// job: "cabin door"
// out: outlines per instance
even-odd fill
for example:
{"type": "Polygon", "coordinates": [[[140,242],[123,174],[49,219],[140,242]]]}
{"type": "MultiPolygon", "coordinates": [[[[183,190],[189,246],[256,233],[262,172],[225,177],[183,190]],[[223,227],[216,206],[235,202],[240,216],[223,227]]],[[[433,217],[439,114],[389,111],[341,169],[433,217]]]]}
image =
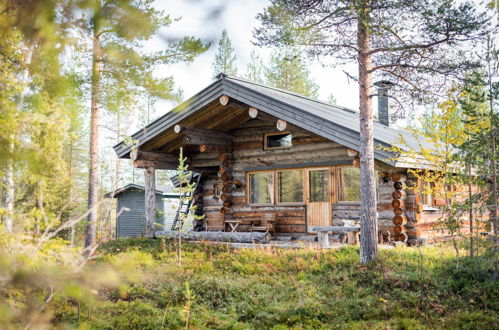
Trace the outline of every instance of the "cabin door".
{"type": "Polygon", "coordinates": [[[314,226],[327,226],[331,225],[331,212],[330,189],[331,182],[330,181],[331,176],[329,168],[315,168],[306,170],[306,182],[305,186],[306,198],[307,222],[307,227],[314,226]]]}

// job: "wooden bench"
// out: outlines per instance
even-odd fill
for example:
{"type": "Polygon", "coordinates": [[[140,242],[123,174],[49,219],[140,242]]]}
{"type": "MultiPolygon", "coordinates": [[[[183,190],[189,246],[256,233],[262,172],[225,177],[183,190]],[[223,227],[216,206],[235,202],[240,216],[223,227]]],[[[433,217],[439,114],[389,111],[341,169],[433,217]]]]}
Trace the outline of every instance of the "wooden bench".
{"type": "Polygon", "coordinates": [[[317,232],[318,236],[318,239],[320,247],[329,247],[329,239],[328,232],[335,233],[346,234],[346,237],[348,244],[355,245],[359,243],[359,237],[360,229],[359,227],[337,226],[313,226],[309,227],[309,232],[317,232]]]}

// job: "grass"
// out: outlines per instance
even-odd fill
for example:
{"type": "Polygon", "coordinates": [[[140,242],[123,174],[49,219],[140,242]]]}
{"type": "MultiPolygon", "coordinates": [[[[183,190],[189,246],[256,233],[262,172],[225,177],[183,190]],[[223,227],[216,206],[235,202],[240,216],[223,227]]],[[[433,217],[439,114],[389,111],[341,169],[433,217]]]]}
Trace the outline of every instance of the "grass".
{"type": "Polygon", "coordinates": [[[187,321],[191,329],[211,328],[226,329],[367,329],[413,329],[440,328],[463,329],[495,329],[499,323],[499,283],[492,281],[490,260],[485,258],[461,258],[461,266],[456,270],[453,250],[445,246],[426,247],[422,249],[422,262],[417,248],[401,248],[380,251],[379,261],[365,267],[358,263],[358,248],[348,247],[335,250],[295,249],[270,249],[266,250],[232,249],[224,245],[204,245],[184,244],[183,269],[178,269],[173,243],[144,239],[114,241],[102,246],[96,265],[111,265],[120,271],[123,281],[116,287],[100,291],[95,298],[82,305],[79,323],[75,303],[66,299],[59,300],[55,309],[53,325],[57,327],[77,326],[102,329],[130,328],[139,329],[166,329],[185,328],[187,321]]]}

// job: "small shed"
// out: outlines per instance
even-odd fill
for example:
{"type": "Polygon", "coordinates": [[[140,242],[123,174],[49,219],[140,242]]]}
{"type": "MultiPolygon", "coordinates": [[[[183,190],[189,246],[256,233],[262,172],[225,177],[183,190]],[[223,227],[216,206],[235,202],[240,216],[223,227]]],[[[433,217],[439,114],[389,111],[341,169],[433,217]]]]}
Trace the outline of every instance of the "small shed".
{"type": "MultiPolygon", "coordinates": [[[[144,235],[145,221],[145,189],[142,185],[131,183],[116,190],[105,195],[106,198],[117,198],[116,211],[117,216],[116,223],[116,238],[127,237],[140,237],[144,235]]],[[[175,192],[171,184],[166,185],[156,185],[156,196],[157,224],[160,230],[169,229],[173,223],[178,205],[179,194],[175,192]]]]}

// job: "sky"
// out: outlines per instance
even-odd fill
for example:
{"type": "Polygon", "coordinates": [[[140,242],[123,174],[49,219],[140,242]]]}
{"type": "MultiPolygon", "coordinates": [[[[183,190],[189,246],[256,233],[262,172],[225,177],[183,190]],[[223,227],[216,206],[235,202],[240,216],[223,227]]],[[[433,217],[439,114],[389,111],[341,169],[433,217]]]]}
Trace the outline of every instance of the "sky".
{"type": "MultiPolygon", "coordinates": [[[[256,15],[269,5],[269,1],[265,0],[157,0],[155,6],[170,15],[181,19],[160,32],[163,38],[180,38],[184,36],[193,36],[198,37],[205,41],[213,41],[210,49],[196,59],[193,63],[185,64],[176,64],[163,67],[157,73],[161,75],[173,75],[177,88],[182,87],[186,99],[208,86],[212,81],[212,63],[214,59],[217,47],[217,43],[223,30],[226,29],[233,44],[237,58],[238,69],[238,76],[242,76],[245,72],[251,50],[255,47],[252,43],[253,39],[253,29],[259,25],[256,15]]],[[[349,80],[343,70],[347,70],[355,75],[356,66],[337,68],[325,67],[316,61],[309,62],[312,79],[320,86],[319,99],[326,101],[331,93],[336,98],[337,104],[354,109],[358,109],[358,91],[356,83],[349,80]]],[[[150,45],[156,49],[161,49],[165,44],[164,39],[158,36],[150,45]]],[[[257,48],[265,63],[270,56],[271,49],[257,48]]],[[[163,102],[158,102],[157,114],[164,114],[164,108],[170,108],[171,104],[163,102]]]]}

